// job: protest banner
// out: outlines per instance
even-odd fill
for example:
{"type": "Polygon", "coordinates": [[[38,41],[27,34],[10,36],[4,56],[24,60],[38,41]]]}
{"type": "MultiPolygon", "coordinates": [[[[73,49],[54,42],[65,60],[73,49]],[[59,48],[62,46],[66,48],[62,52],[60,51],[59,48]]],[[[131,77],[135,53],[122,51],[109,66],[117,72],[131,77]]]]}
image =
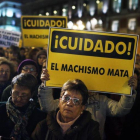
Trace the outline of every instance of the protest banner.
{"type": "Polygon", "coordinates": [[[33,47],[43,47],[47,45],[48,43],[49,27],[59,27],[66,28],[67,26],[67,17],[61,16],[22,16],[21,19],[21,26],[22,32],[23,44],[24,46],[33,47]]]}
{"type": "Polygon", "coordinates": [[[133,74],[134,70],[135,58],[137,49],[138,35],[120,34],[114,33],[100,32],[73,30],[58,28],[50,28],[50,34],[48,52],[48,57],[47,68],[49,72],[50,76],[50,80],[46,82],[47,86],[52,87],[61,87],[67,80],[76,78],[80,79],[85,83],[89,90],[93,91],[97,91],[105,93],[113,93],[120,94],[131,95],[131,89],[128,85],[128,80],[133,74]]]}
{"type": "Polygon", "coordinates": [[[21,35],[21,33],[20,32],[16,32],[3,29],[0,29],[0,47],[10,47],[12,45],[19,46],[19,42],[21,35]]]}

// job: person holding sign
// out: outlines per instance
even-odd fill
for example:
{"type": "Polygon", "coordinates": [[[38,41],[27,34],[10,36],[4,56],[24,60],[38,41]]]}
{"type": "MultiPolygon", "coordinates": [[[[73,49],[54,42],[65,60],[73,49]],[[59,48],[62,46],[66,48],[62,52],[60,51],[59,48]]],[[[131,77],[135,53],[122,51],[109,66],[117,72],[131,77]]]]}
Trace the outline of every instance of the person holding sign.
{"type": "MultiPolygon", "coordinates": [[[[106,116],[123,116],[127,114],[131,109],[134,103],[136,95],[136,91],[135,90],[137,86],[137,79],[136,79],[132,76],[129,81],[128,84],[129,86],[133,87],[133,94],[132,96],[128,96],[122,95],[120,100],[119,101],[119,102],[113,100],[104,95],[99,95],[101,94],[97,93],[90,92],[86,109],[87,110],[92,114],[92,119],[100,123],[99,128],[100,134],[103,140],[104,136],[104,126],[106,118],[106,116]]],[[[59,99],[54,100],[52,94],[52,89],[49,88],[44,86],[44,81],[46,80],[50,80],[50,77],[47,69],[43,69],[41,76],[42,83],[38,90],[39,98],[39,102],[42,110],[45,111],[49,111],[56,110],[56,107],[57,109],[59,103],[59,99]]]]}
{"type": "Polygon", "coordinates": [[[63,86],[61,92],[59,103],[59,109],[56,110],[49,113],[48,114],[46,119],[38,123],[38,124],[32,135],[32,139],[35,140],[62,140],[101,140],[100,134],[99,131],[99,123],[93,120],[89,111],[84,110],[88,99],[88,90],[84,83],[80,80],[78,79],[74,79],[76,80],[68,80],[63,86]]]}

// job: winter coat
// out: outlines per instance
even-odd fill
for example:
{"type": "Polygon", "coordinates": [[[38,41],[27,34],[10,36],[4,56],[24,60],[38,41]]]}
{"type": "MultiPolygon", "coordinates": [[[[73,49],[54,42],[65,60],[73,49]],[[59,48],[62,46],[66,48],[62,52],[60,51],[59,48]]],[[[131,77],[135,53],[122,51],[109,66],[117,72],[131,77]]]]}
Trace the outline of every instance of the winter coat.
{"type": "MultiPolygon", "coordinates": [[[[92,115],[92,119],[98,122],[99,122],[99,130],[102,138],[103,140],[104,130],[104,126],[106,118],[106,116],[118,116],[118,117],[126,115],[131,109],[134,103],[136,95],[136,93],[135,92],[132,96],[128,96],[122,95],[120,100],[119,101],[119,102],[116,101],[111,99],[104,95],[100,95],[99,93],[93,93],[92,96],[90,96],[88,100],[88,104],[86,110],[88,110],[92,115]]],[[[41,110],[45,111],[49,111],[56,110],[57,106],[58,108],[59,99],[54,100],[52,94],[52,89],[51,89],[47,87],[42,87],[40,86],[38,90],[39,97],[39,101],[41,109],[41,110]]]]}
{"type": "Polygon", "coordinates": [[[62,130],[60,126],[57,122],[56,117],[57,111],[52,111],[49,115],[48,113],[47,118],[39,123],[38,124],[32,135],[32,139],[35,140],[101,140],[101,138],[99,132],[99,125],[97,121],[92,120],[91,115],[88,111],[84,111],[83,113],[66,132],[65,134],[62,134],[62,130]]]}
{"type": "MultiPolygon", "coordinates": [[[[6,104],[5,104],[1,106],[0,107],[0,136],[9,137],[13,129],[15,124],[14,123],[9,117],[7,114],[6,108],[6,104]]],[[[35,108],[32,113],[28,120],[28,123],[26,129],[30,137],[37,124],[39,122],[45,119],[46,117],[46,113],[45,113],[42,111],[36,108],[35,108]]]]}

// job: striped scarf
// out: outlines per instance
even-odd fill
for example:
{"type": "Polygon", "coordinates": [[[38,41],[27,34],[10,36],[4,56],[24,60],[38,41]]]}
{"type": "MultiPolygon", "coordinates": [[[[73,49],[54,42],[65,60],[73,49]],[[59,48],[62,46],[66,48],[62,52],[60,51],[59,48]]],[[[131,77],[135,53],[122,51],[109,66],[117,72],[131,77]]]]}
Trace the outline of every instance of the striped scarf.
{"type": "Polygon", "coordinates": [[[7,113],[11,120],[13,121],[15,125],[11,133],[10,137],[14,137],[17,140],[30,140],[30,139],[26,130],[26,127],[28,123],[28,119],[29,117],[32,113],[35,107],[35,104],[32,100],[29,104],[29,105],[26,110],[24,114],[22,113],[17,109],[16,108],[13,103],[11,99],[11,97],[10,97],[7,102],[6,105],[6,107],[7,113]]]}

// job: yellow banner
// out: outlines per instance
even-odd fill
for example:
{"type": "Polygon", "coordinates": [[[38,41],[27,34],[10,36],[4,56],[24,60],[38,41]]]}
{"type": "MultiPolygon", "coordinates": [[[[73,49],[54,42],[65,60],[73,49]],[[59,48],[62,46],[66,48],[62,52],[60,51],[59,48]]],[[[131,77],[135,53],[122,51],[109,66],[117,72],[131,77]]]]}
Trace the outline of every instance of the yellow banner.
{"type": "Polygon", "coordinates": [[[50,80],[46,84],[50,87],[61,87],[67,80],[76,78],[80,79],[85,83],[89,90],[102,92],[105,93],[111,93],[131,95],[131,89],[128,85],[129,78],[133,75],[135,59],[137,48],[138,35],[120,34],[104,32],[95,32],[89,31],[73,30],[58,28],[50,28],[49,46],[48,51],[48,57],[47,68],[49,72],[50,76],[50,80]]]}
{"type": "Polygon", "coordinates": [[[43,47],[48,44],[49,27],[57,27],[66,28],[67,26],[67,17],[61,16],[22,16],[21,19],[21,26],[22,32],[23,44],[24,46],[33,47],[43,47]]]}

